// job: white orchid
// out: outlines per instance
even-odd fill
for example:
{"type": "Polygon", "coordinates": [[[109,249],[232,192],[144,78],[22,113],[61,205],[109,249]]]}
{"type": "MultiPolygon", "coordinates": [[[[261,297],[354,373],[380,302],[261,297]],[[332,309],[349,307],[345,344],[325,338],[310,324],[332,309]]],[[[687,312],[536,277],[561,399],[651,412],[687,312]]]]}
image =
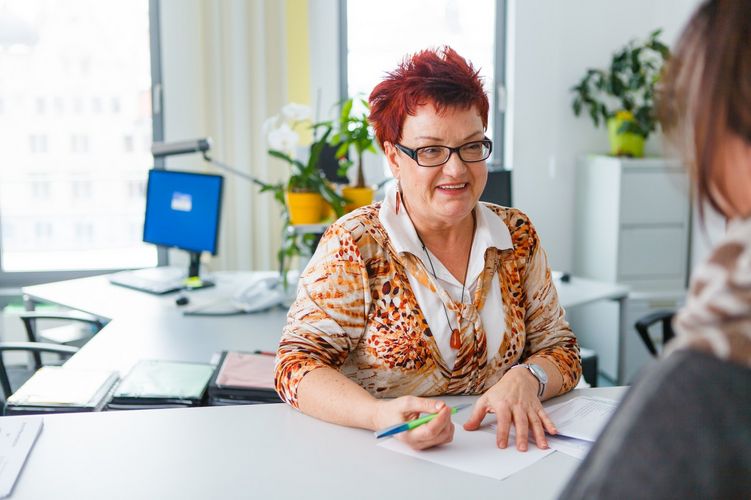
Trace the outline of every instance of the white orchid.
{"type": "Polygon", "coordinates": [[[311,108],[306,105],[295,103],[289,103],[283,107],[281,112],[285,119],[292,122],[297,122],[310,119],[312,115],[311,108]]]}
{"type": "Polygon", "coordinates": [[[278,128],[269,131],[267,138],[269,146],[273,149],[289,153],[293,152],[299,141],[299,136],[286,122],[281,124],[278,128]]]}

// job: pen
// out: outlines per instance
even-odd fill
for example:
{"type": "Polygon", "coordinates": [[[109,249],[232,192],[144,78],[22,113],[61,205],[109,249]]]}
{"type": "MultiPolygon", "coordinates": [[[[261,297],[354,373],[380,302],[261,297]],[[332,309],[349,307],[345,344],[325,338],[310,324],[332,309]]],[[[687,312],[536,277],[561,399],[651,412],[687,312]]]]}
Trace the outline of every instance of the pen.
{"type": "Polygon", "coordinates": [[[259,350],[255,350],[253,354],[257,354],[269,356],[276,356],[276,353],[268,351],[259,350]]]}
{"type": "MultiPolygon", "coordinates": [[[[377,439],[390,436],[413,429],[431,421],[439,414],[437,413],[432,413],[410,421],[398,424],[376,431],[375,435],[377,439]]],[[[472,406],[468,403],[466,404],[462,404],[451,408],[451,413],[452,415],[463,409],[472,406]]]]}

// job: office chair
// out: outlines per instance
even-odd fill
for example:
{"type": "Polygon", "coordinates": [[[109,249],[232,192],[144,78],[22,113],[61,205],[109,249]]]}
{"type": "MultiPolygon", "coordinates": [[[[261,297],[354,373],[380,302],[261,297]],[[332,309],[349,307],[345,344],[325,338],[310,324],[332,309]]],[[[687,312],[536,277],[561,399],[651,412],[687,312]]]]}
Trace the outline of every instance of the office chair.
{"type": "Polygon", "coordinates": [[[55,353],[63,357],[68,357],[80,350],[77,347],[37,342],[0,342],[0,385],[2,389],[5,401],[42,366],[41,355],[44,352],[55,353]],[[28,365],[6,365],[4,358],[4,353],[9,351],[19,351],[32,353],[34,358],[34,362],[30,368],[28,365]]]}
{"type": "Polygon", "coordinates": [[[649,351],[654,357],[658,357],[658,352],[649,333],[649,328],[658,322],[662,322],[662,345],[664,346],[668,341],[674,337],[674,332],[672,326],[672,320],[676,311],[668,310],[660,310],[649,314],[639,319],[634,325],[640,337],[649,351]]]}
{"type": "MultiPolygon", "coordinates": [[[[29,342],[39,342],[77,347],[80,347],[93,337],[104,325],[103,321],[96,317],[79,311],[63,311],[45,312],[29,311],[20,314],[19,318],[23,321],[27,336],[29,342]],[[70,324],[42,329],[38,328],[38,321],[61,320],[72,322],[70,324]]],[[[41,366],[41,359],[38,352],[32,352],[37,366],[41,366]]]]}

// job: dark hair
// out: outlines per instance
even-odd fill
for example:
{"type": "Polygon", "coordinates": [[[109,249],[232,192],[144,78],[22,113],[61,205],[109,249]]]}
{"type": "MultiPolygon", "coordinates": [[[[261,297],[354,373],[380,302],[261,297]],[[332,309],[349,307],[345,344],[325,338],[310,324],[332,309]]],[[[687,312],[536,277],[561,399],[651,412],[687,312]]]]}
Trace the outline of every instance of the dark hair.
{"type": "Polygon", "coordinates": [[[731,132],[751,145],[751,0],[709,0],[702,4],[694,14],[679,39],[676,50],[668,64],[658,101],[660,121],[667,135],[678,148],[690,168],[696,183],[696,191],[700,214],[703,219],[703,202],[708,201],[714,209],[723,212],[719,206],[715,189],[720,188],[711,183],[724,138],[731,132]]]}
{"type": "Polygon", "coordinates": [[[483,88],[483,82],[478,71],[452,48],[447,46],[437,49],[424,50],[405,58],[396,70],[387,74],[386,78],[375,87],[369,98],[371,110],[369,119],[374,129],[376,137],[383,149],[384,142],[398,143],[401,138],[402,127],[407,115],[414,115],[418,106],[431,102],[439,112],[449,107],[469,108],[476,106],[480,114],[484,128],[487,128],[489,105],[488,98],[483,88]]]}

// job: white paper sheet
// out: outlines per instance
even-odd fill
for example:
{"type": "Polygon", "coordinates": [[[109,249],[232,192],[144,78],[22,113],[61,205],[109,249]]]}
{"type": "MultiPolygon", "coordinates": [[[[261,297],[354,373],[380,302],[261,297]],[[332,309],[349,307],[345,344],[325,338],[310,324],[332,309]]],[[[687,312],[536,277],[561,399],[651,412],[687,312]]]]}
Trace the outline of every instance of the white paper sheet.
{"type": "Polygon", "coordinates": [[[19,474],[43,426],[43,419],[39,417],[0,418],[0,498],[4,498],[10,495],[19,474]]]}
{"type": "Polygon", "coordinates": [[[390,450],[456,469],[501,480],[533,464],[554,451],[552,449],[542,450],[531,444],[526,452],[516,451],[515,444],[511,438],[507,449],[497,448],[494,436],[482,431],[465,431],[461,426],[456,425],[453,442],[436,448],[420,451],[415,451],[397,439],[391,438],[379,443],[380,446],[390,450]]]}
{"type": "Polygon", "coordinates": [[[548,435],[546,438],[549,446],[552,449],[578,459],[584,459],[588,453],[593,443],[589,441],[566,437],[564,436],[552,436],[548,435]]]}
{"type": "Polygon", "coordinates": [[[577,397],[564,403],[546,408],[546,412],[556,426],[559,435],[589,441],[595,441],[597,437],[616,409],[619,402],[603,398],[577,397]]]}

